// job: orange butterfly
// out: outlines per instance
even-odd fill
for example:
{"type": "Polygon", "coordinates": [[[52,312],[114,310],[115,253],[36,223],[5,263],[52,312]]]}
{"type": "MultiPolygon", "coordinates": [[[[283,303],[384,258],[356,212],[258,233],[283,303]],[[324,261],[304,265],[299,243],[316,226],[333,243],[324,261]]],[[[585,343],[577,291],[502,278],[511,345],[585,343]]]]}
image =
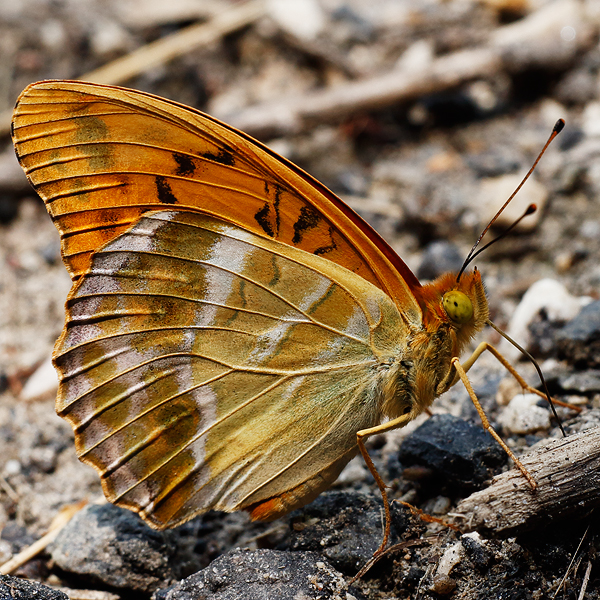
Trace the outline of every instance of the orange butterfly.
{"type": "Polygon", "coordinates": [[[172,527],[210,509],[229,511],[245,509],[256,519],[274,519],[312,500],[335,480],[344,466],[360,449],[387,502],[384,485],[365,450],[364,437],[406,425],[460,378],[469,386],[465,373],[485,348],[498,353],[485,343],[461,366],[457,359],[473,336],[488,322],[488,306],[479,272],[447,274],[423,286],[385,241],[340,199],[305,172],[250,137],[194,109],[138,91],[78,82],[48,81],[29,86],[19,98],[13,118],[13,138],[19,160],[61,233],[63,259],[74,283],[66,304],[66,324],[52,355],[60,380],[56,411],[73,425],[78,457],[98,470],[108,500],[136,511],[154,528],[172,527]]]}

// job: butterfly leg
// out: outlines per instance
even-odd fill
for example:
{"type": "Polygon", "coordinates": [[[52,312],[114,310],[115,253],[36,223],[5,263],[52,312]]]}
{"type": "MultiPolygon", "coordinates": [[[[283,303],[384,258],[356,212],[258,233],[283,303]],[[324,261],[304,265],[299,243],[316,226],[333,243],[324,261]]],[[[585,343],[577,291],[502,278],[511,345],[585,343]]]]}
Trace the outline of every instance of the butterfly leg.
{"type": "Polygon", "coordinates": [[[365,440],[370,436],[387,431],[403,427],[412,420],[412,415],[406,414],[390,421],[374,427],[358,431],[357,434],[357,443],[361,454],[369,470],[373,476],[381,493],[385,514],[385,525],[384,534],[382,542],[371,558],[351,580],[350,585],[363,576],[379,559],[384,553],[389,540],[391,528],[391,515],[385,483],[379,474],[371,458],[365,445],[365,440]]]}
{"type": "MultiPolygon", "coordinates": [[[[462,382],[466,389],[477,411],[482,422],[483,427],[500,445],[511,459],[527,480],[533,490],[537,489],[537,484],[531,475],[502,439],[491,426],[487,417],[475,393],[468,377],[466,371],[485,348],[483,348],[479,354],[473,360],[473,355],[466,363],[466,368],[461,365],[457,357],[452,359],[452,363],[457,373],[458,377],[462,382]]],[[[525,381],[520,377],[520,383],[525,381]]]]}
{"type": "MultiPolygon", "coordinates": [[[[486,350],[490,352],[504,367],[515,379],[525,391],[535,394],[546,400],[549,399],[545,393],[530,386],[501,353],[493,346],[486,342],[482,342],[468,359],[462,365],[464,370],[468,371],[480,355],[486,350]]],[[[581,411],[581,407],[575,406],[571,404],[557,400],[552,397],[552,402],[557,405],[572,409],[577,411],[581,411]]]]}
{"type": "Polygon", "coordinates": [[[369,454],[365,445],[365,440],[370,436],[387,431],[403,427],[412,420],[412,414],[406,414],[390,421],[374,427],[358,431],[357,434],[357,443],[361,454],[368,468],[375,480],[382,496],[385,514],[385,526],[383,540],[381,544],[372,557],[377,558],[385,549],[389,540],[391,525],[391,516],[385,483],[379,474],[369,454]]]}

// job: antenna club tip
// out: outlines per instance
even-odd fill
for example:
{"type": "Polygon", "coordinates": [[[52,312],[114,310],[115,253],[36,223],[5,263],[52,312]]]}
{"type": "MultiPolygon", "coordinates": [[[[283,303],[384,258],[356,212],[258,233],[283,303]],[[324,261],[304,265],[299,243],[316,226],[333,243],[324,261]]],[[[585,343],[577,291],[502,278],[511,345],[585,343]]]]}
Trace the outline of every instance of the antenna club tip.
{"type": "Polygon", "coordinates": [[[525,212],[524,216],[527,216],[533,214],[537,209],[538,208],[536,204],[534,203],[533,203],[529,205],[525,212]]]}
{"type": "Polygon", "coordinates": [[[557,120],[556,124],[554,125],[553,132],[556,134],[560,133],[563,129],[565,125],[565,121],[562,118],[557,120]]]}

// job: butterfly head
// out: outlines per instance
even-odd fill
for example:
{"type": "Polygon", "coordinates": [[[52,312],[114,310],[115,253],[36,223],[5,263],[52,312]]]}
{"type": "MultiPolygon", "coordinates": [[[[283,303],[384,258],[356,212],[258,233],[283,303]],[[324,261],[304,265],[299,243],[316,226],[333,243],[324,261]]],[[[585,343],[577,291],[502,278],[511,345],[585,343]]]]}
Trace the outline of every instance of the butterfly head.
{"type": "Polygon", "coordinates": [[[424,318],[424,324],[427,329],[437,329],[440,325],[444,325],[453,332],[456,337],[458,355],[475,334],[483,328],[489,316],[488,304],[480,272],[475,268],[471,273],[464,273],[458,281],[455,273],[447,273],[421,288],[419,300],[423,310],[424,318]]]}

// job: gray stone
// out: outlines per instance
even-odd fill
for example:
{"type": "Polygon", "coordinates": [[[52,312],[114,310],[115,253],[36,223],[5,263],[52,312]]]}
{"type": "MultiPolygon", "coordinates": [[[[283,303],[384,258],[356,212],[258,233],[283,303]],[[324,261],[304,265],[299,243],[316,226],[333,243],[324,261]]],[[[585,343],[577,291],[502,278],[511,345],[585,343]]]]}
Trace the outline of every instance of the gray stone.
{"type": "Polygon", "coordinates": [[[575,372],[562,375],[558,378],[561,388],[567,392],[585,394],[597,393],[600,392],[600,369],[589,369],[591,370],[580,372],[575,372]]]}
{"type": "MultiPolygon", "coordinates": [[[[333,491],[322,495],[313,502],[291,514],[292,528],[289,549],[296,551],[316,551],[326,558],[331,565],[346,575],[353,576],[369,561],[382,542],[382,523],[383,507],[381,498],[352,491],[333,491]]],[[[414,516],[405,507],[392,503],[390,507],[392,518],[391,544],[397,543],[407,536],[418,537],[425,529],[423,521],[414,516]]],[[[391,569],[391,565],[385,557],[371,570],[370,575],[391,569]]]]}
{"type": "Polygon", "coordinates": [[[440,240],[429,243],[425,250],[422,261],[417,271],[417,277],[420,279],[427,279],[432,280],[446,272],[451,271],[455,272],[459,271],[465,258],[458,248],[453,243],[443,240],[440,240]]]}
{"type": "Polygon", "coordinates": [[[596,368],[600,367],[600,300],[590,303],[582,308],[578,315],[566,324],[556,335],[559,358],[565,359],[580,369],[592,367],[596,368]]]}
{"type": "Polygon", "coordinates": [[[61,591],[54,590],[36,581],[24,579],[7,575],[0,575],[0,600],[68,600],[67,595],[61,591]]]}
{"type": "Polygon", "coordinates": [[[153,600],[315,600],[349,600],[360,597],[346,592],[346,583],[341,574],[336,571],[316,552],[289,552],[274,550],[264,550],[235,549],[216,559],[206,568],[171,587],[156,592],[153,596],[153,600]]]}
{"type": "Polygon", "coordinates": [[[171,559],[174,554],[174,549],[171,532],[160,532],[152,529],[133,513],[110,504],[100,505],[90,505],[78,513],[61,532],[50,549],[51,555],[57,566],[65,571],[87,577],[93,581],[117,588],[150,593],[167,582],[175,579],[171,565],[171,559]]]}

